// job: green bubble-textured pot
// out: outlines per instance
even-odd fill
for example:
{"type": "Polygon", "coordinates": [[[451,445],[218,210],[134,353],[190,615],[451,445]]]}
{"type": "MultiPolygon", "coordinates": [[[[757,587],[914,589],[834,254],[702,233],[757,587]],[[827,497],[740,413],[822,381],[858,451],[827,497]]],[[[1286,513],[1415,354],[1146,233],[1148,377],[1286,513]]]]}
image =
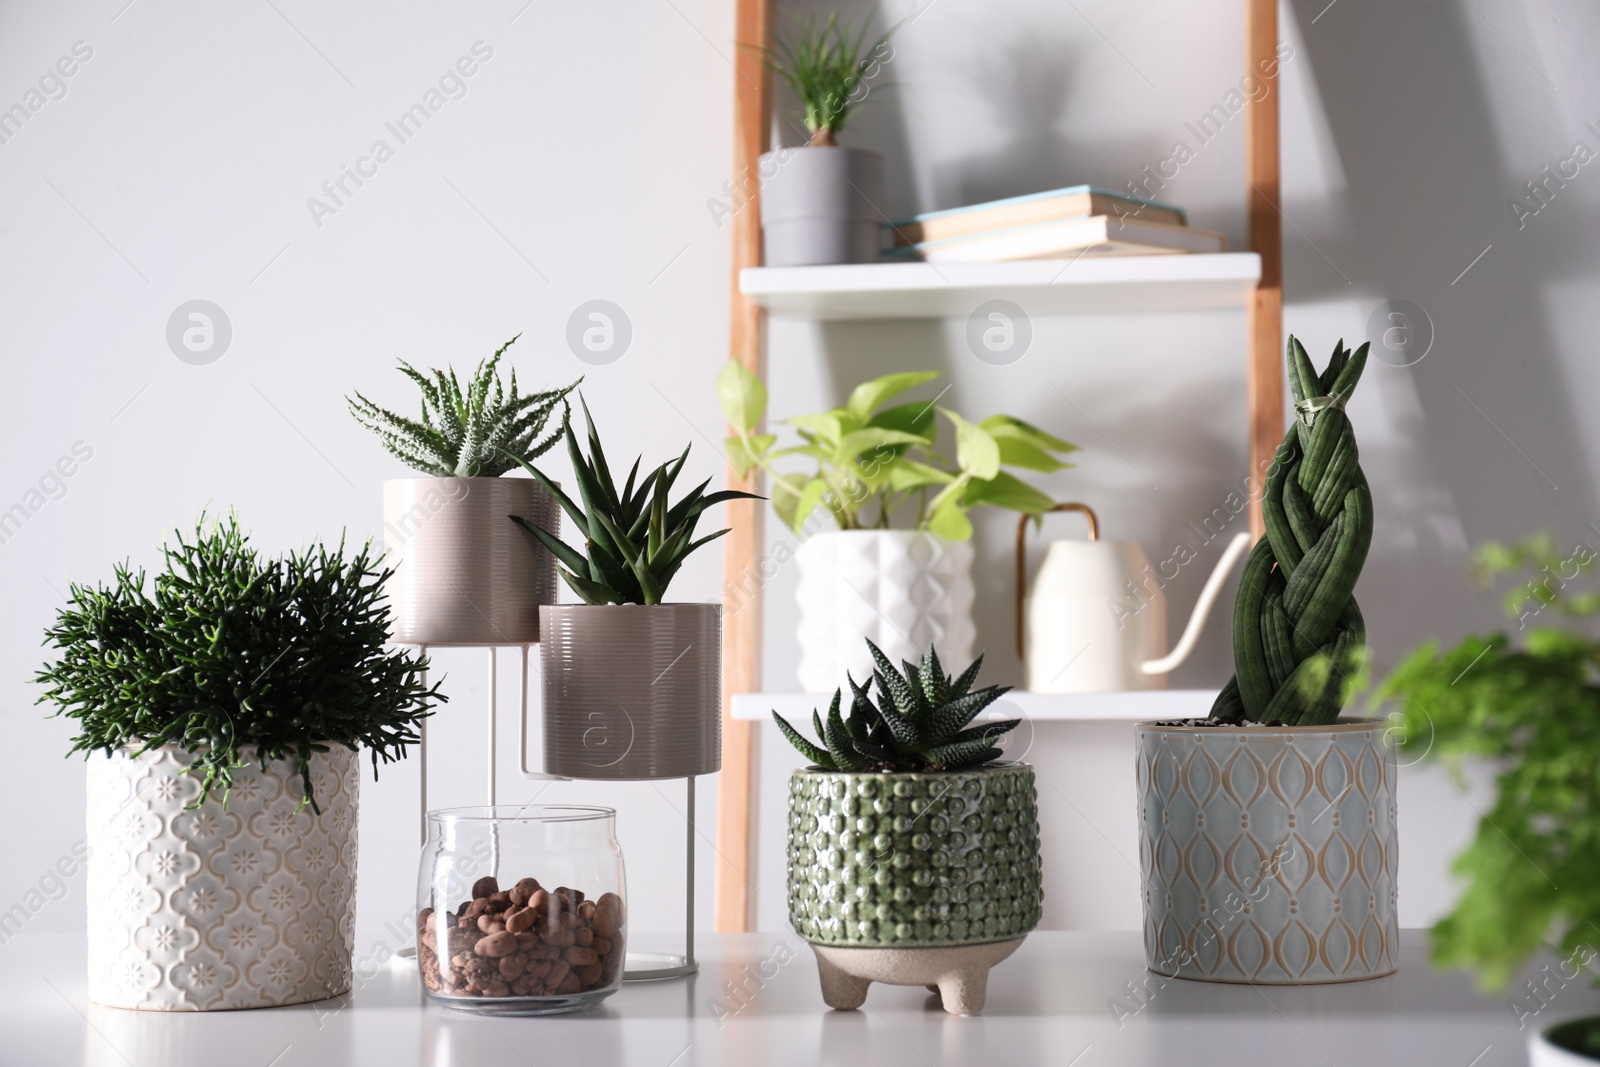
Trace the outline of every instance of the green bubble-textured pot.
{"type": "Polygon", "coordinates": [[[788,851],[789,920],[802,938],[821,945],[867,947],[922,947],[976,944],[1020,938],[1040,920],[1042,898],[1036,789],[1033,769],[1025,764],[999,764],[968,771],[937,773],[848,773],[806,769],[796,771],[790,779],[788,851]]]}

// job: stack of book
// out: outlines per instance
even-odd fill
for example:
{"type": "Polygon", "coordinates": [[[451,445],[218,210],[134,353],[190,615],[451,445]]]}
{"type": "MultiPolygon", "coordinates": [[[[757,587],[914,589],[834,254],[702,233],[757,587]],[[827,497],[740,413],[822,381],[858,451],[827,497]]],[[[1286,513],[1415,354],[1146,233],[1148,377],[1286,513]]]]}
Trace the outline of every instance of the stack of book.
{"type": "Polygon", "coordinates": [[[1076,257],[1082,255],[1130,255],[1226,252],[1226,236],[1212,231],[1189,228],[1183,209],[1084,185],[923,214],[891,225],[893,246],[884,254],[888,259],[939,262],[991,262],[1023,259],[1076,257]]]}

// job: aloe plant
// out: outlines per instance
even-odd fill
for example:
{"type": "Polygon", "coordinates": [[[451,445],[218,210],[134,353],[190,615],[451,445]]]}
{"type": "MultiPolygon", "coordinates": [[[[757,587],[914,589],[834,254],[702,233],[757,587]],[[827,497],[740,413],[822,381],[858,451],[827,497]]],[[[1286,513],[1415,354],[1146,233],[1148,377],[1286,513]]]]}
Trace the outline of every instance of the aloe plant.
{"type": "Polygon", "coordinates": [[[898,671],[871,640],[866,641],[875,663],[873,678],[864,686],[849,678],[853,698],[848,716],[841,715],[841,690],[835,691],[826,720],[813,709],[813,727],[820,743],[811,742],[774,710],[773,717],[781,732],[813,765],[824,770],[896,773],[965,770],[991,763],[1003,754],[994,742],[1021,722],[1018,718],[970,726],[974,718],[1011,689],[995,685],[972,691],[984,658],[980,656],[955,679],[945,673],[931,645],[919,666],[906,661],[898,671]],[[878,702],[873,702],[869,688],[876,683],[878,702]]]}
{"type": "Polygon", "coordinates": [[[1241,578],[1234,609],[1233,640],[1236,673],[1214,703],[1212,718],[1219,721],[1319,725],[1334,722],[1353,690],[1362,683],[1366,665],[1364,620],[1352,594],[1370,545],[1373,520],[1372,498],[1363,473],[1353,429],[1344,409],[1365,367],[1368,344],[1352,353],[1340,342],[1320,375],[1297,338],[1288,339],[1288,367],[1296,415],[1268,470],[1262,504],[1266,533],[1252,551],[1241,578]]]}
{"type": "Polygon", "coordinates": [[[763,382],[738,361],[729,361],[717,378],[719,401],[733,433],[725,442],[730,463],[741,477],[757,467],[769,475],[775,511],[798,534],[821,507],[841,529],[889,528],[902,511],[911,513],[913,526],[959,541],[973,536],[968,513],[973,507],[992,505],[1038,517],[1055,506],[1052,498],[1002,468],[1009,467],[1048,473],[1071,466],[1057,457],[1076,451],[1078,447],[1011,415],[995,415],[975,423],[932,400],[888,405],[891,400],[940,376],[937,371],[891,374],[859,384],[842,407],[789,419],[801,443],[779,449],[777,435],[757,432],[769,401],[763,382]],[[953,465],[935,450],[938,414],[942,414],[955,432],[956,455],[953,465]],[[801,456],[815,464],[811,472],[779,469],[778,461],[801,456]]]}
{"type": "Polygon", "coordinates": [[[709,507],[732,499],[764,499],[751,493],[728,490],[706,494],[709,478],[673,504],[668,496],[688,457],[689,445],[672,463],[665,463],[638,480],[641,459],[636,458],[620,493],[616,487],[588,408],[583,403],[588,432],[589,456],[583,456],[567,416],[563,430],[582,504],[582,508],[550,478],[521,457],[512,457],[551,493],[585,539],[585,552],[566,545],[552,532],[521,516],[510,516],[557,557],[559,573],[573,591],[587,604],[660,604],[669,583],[690,553],[728,532],[726,528],[694,540],[698,518],[709,507]]]}
{"type": "Polygon", "coordinates": [[[422,473],[437,477],[496,477],[514,468],[516,460],[538,458],[558,440],[564,425],[539,441],[551,414],[581,382],[581,378],[562,389],[520,394],[513,368],[508,383],[503,383],[496,370],[502,356],[521,335],[513,337],[482,362],[464,389],[453,370],[419,371],[403,361],[398,368],[418,386],[422,395],[421,419],[409,419],[377,405],[358,392],[346,400],[354,417],[378,436],[390,454],[422,473]]]}

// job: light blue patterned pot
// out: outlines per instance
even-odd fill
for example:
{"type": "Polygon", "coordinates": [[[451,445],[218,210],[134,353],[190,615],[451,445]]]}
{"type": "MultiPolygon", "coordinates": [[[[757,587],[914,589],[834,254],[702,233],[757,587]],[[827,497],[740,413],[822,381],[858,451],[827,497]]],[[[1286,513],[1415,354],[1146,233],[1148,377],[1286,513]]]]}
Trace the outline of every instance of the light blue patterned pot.
{"type": "Polygon", "coordinates": [[[1135,725],[1146,956],[1149,968],[1162,975],[1212,981],[1299,984],[1361,980],[1395,971],[1398,936],[1396,879],[1398,852],[1395,795],[1396,768],[1380,722],[1358,721],[1315,727],[1194,727],[1146,723],[1135,725]]]}

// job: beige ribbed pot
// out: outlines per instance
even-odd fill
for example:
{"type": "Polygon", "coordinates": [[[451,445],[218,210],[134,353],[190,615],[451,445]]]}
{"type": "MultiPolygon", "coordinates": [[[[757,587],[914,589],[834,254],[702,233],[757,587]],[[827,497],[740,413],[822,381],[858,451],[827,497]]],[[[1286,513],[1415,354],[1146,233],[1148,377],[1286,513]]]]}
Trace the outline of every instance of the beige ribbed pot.
{"type": "Polygon", "coordinates": [[[721,768],[721,605],[684,603],[652,605],[545,605],[541,607],[544,762],[547,773],[582,779],[634,780],[681,777],[714,773],[721,768]]]}
{"type": "Polygon", "coordinates": [[[539,641],[538,606],[555,600],[554,560],[549,551],[509,518],[515,513],[556,532],[560,513],[551,495],[532,479],[515,477],[488,478],[419,478],[388,480],[384,484],[384,539],[393,573],[386,586],[391,608],[391,638],[398,643],[436,645],[526,644],[539,641]]]}

